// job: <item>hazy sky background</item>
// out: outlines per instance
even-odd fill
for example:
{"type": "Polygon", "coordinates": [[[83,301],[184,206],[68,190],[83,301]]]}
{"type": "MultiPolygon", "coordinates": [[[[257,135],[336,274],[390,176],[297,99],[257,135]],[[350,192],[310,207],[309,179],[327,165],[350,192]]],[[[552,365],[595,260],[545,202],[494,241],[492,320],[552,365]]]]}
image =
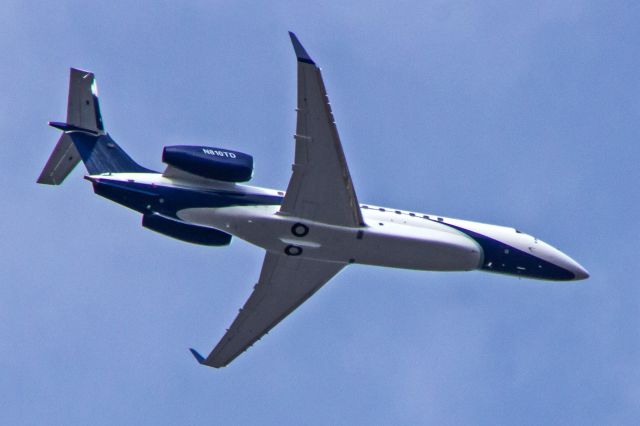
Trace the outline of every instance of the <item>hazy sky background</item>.
{"type": "Polygon", "coordinates": [[[9,0],[0,10],[0,124],[0,174],[4,197],[0,210],[0,423],[5,424],[413,424],[634,424],[640,417],[640,204],[638,200],[640,115],[640,2],[579,1],[259,2],[252,1],[42,2],[9,0]],[[295,58],[286,31],[293,30],[322,69],[359,199],[363,202],[517,227],[560,248],[585,266],[593,277],[578,283],[541,282],[481,273],[434,273],[351,266],[229,367],[219,370],[199,366],[186,349],[191,346],[207,354],[231,323],[258,278],[263,251],[235,238],[230,248],[206,248],[178,242],[142,228],[140,215],[94,195],[80,166],[61,187],[38,186],[34,183],[60,134],[45,122],[65,119],[69,66],[96,72],[106,129],[138,162],[160,171],[163,145],[200,144],[245,151],[256,158],[254,185],[286,189],[292,160],[295,119],[295,58]]]}

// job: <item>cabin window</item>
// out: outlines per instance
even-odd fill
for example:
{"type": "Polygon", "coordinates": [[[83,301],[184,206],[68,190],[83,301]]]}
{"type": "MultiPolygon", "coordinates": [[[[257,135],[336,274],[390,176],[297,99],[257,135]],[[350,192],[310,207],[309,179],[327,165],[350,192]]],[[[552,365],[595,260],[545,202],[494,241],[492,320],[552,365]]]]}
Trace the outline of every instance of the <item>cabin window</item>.
{"type": "Polygon", "coordinates": [[[414,213],[409,213],[410,216],[414,217],[417,215],[414,213]]]}
{"type": "Polygon", "coordinates": [[[397,214],[401,214],[401,211],[397,210],[394,212],[397,214]]]}
{"type": "Polygon", "coordinates": [[[379,208],[379,211],[383,212],[387,211],[383,208],[379,208]]]}
{"type": "Polygon", "coordinates": [[[444,219],[441,217],[437,217],[437,219],[439,222],[443,222],[444,219]]]}

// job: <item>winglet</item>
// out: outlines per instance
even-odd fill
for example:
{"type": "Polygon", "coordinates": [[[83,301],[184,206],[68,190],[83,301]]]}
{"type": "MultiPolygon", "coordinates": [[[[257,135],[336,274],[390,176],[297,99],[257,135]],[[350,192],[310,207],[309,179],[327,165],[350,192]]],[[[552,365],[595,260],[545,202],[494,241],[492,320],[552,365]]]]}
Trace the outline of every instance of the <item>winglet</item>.
{"type": "Polygon", "coordinates": [[[300,42],[297,37],[293,32],[289,32],[289,33],[294,49],[298,61],[310,64],[315,65],[315,63],[310,57],[300,42]]]}
{"type": "Polygon", "coordinates": [[[199,364],[204,364],[205,358],[200,355],[195,349],[191,348],[189,348],[190,351],[199,364]]]}

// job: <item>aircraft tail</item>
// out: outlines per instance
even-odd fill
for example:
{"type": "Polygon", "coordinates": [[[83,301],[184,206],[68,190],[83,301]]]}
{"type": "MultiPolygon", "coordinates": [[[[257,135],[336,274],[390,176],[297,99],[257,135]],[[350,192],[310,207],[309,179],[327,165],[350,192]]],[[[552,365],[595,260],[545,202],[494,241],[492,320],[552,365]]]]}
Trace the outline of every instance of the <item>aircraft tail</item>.
{"type": "Polygon", "coordinates": [[[43,184],[60,185],[81,159],[90,174],[97,174],[111,172],[151,172],[134,162],[113,140],[105,131],[100,111],[96,81],[93,73],[71,68],[66,123],[48,123],[64,132],[55,147],[40,175],[37,182],[43,184]]]}

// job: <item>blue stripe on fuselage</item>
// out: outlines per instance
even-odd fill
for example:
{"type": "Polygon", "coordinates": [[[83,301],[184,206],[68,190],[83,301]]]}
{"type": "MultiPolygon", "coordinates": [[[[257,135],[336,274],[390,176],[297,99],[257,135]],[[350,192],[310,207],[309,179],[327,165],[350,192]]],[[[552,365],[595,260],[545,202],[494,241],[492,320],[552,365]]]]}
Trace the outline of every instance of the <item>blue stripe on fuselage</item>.
{"type": "MultiPolygon", "coordinates": [[[[87,177],[93,183],[94,193],[144,214],[156,212],[160,214],[178,219],[177,212],[187,208],[194,208],[260,205],[281,205],[283,196],[248,193],[219,189],[200,189],[168,186],[130,181],[117,181],[92,177],[87,177]]],[[[465,234],[476,241],[483,248],[484,258],[481,269],[491,272],[549,280],[571,280],[575,278],[573,273],[554,264],[507,244],[482,234],[445,222],[428,219],[433,222],[448,226],[465,234]]]]}
{"type": "Polygon", "coordinates": [[[86,178],[93,183],[94,192],[99,195],[144,214],[152,212],[156,212],[169,217],[177,218],[177,212],[185,208],[220,207],[251,205],[280,205],[284,197],[217,189],[200,189],[164,186],[160,185],[130,181],[117,181],[90,177],[86,178]]]}
{"type": "Polygon", "coordinates": [[[481,269],[485,271],[526,277],[538,279],[563,281],[575,279],[575,275],[571,272],[552,263],[519,249],[500,241],[479,233],[454,225],[440,221],[429,219],[433,222],[442,224],[455,229],[467,235],[472,238],[482,247],[484,254],[484,259],[481,269]]]}

